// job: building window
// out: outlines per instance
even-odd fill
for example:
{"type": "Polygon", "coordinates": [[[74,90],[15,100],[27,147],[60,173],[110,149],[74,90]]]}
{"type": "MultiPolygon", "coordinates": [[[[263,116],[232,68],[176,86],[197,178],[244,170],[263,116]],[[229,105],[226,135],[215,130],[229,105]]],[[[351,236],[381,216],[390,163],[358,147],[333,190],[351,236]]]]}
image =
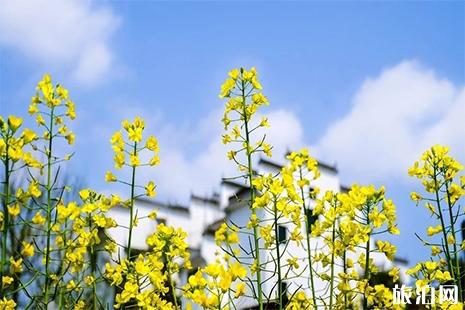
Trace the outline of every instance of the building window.
{"type": "Polygon", "coordinates": [[[196,268],[192,268],[188,270],[187,275],[187,279],[189,279],[189,277],[195,275],[198,271],[200,268],[198,267],[196,268]]]}
{"type": "Polygon", "coordinates": [[[318,215],[314,215],[312,209],[305,209],[306,217],[307,217],[308,229],[309,233],[311,230],[311,225],[315,223],[318,219],[318,215]]]}
{"type": "Polygon", "coordinates": [[[313,200],[315,200],[318,193],[317,189],[316,191],[315,188],[311,187],[309,189],[309,198],[313,200]]]}
{"type": "Polygon", "coordinates": [[[285,226],[279,225],[278,226],[278,239],[279,243],[283,243],[286,242],[287,238],[287,230],[285,226]]]}

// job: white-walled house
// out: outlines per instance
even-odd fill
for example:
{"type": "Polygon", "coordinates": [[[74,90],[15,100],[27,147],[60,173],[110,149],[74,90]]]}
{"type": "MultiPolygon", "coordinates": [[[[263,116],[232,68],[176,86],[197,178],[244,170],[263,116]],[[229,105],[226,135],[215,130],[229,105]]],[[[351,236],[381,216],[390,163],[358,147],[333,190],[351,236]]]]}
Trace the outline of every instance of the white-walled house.
{"type": "MultiPolygon", "coordinates": [[[[233,223],[239,226],[245,226],[249,220],[250,212],[247,201],[250,189],[245,183],[240,183],[236,180],[222,179],[218,191],[210,197],[203,197],[192,194],[187,205],[174,205],[161,203],[152,199],[136,199],[135,206],[139,217],[147,216],[153,209],[157,210],[157,221],[170,225],[183,228],[188,234],[188,243],[194,270],[216,260],[216,254],[222,250],[215,244],[214,237],[215,232],[223,222],[233,223]]],[[[312,186],[319,188],[322,193],[329,190],[336,192],[347,191],[347,188],[341,185],[336,167],[320,162],[318,167],[322,175],[318,179],[311,182],[312,186]]],[[[136,250],[143,251],[148,249],[145,243],[146,238],[155,231],[156,221],[139,221],[138,226],[134,228],[132,245],[136,250]]],[[[253,168],[261,175],[269,173],[278,174],[282,167],[281,163],[266,159],[260,159],[253,168]]],[[[286,289],[290,292],[300,289],[308,290],[308,277],[299,277],[286,283],[286,289]]],[[[128,226],[128,209],[121,207],[116,207],[110,211],[113,218],[121,225],[128,226]]],[[[275,285],[277,281],[272,274],[268,273],[265,277],[271,277],[264,285],[263,290],[265,295],[273,297],[278,293],[275,285]]],[[[121,245],[127,245],[127,228],[117,228],[110,231],[113,238],[121,245]]],[[[298,247],[294,242],[290,242],[286,251],[296,257],[306,258],[306,248],[298,247]]],[[[380,270],[389,270],[393,265],[382,255],[374,255],[373,260],[380,270]]],[[[236,302],[237,309],[253,308],[257,304],[255,300],[248,298],[242,298],[236,302]]],[[[406,266],[405,260],[395,260],[395,264],[401,269],[401,280],[405,283],[408,279],[405,274],[406,266]]],[[[314,285],[322,297],[326,296],[324,284],[321,280],[316,279],[314,285]]],[[[178,281],[180,285],[186,283],[188,275],[187,271],[179,275],[178,281]]],[[[243,247],[249,248],[249,241],[244,235],[240,235],[240,242],[243,247]]],[[[322,245],[322,240],[312,238],[311,248],[322,245]]],[[[299,261],[300,271],[306,272],[307,266],[306,261],[299,261]]],[[[285,236],[290,227],[283,223],[280,229],[285,236]]],[[[265,252],[261,257],[263,263],[269,260],[265,252]]],[[[305,225],[302,225],[302,235],[305,236],[305,225]]],[[[289,257],[283,257],[285,261],[289,257]]],[[[258,215],[265,217],[269,215],[258,215]]]]}

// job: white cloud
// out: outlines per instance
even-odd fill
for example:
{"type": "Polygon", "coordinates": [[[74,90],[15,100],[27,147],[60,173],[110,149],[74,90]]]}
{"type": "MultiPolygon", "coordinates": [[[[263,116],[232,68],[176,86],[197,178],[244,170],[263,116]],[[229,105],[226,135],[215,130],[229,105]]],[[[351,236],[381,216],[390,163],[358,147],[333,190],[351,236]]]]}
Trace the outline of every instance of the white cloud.
{"type": "MultiPolygon", "coordinates": [[[[184,201],[190,192],[205,195],[211,194],[214,189],[218,187],[221,177],[226,176],[230,177],[238,174],[236,168],[226,157],[226,153],[231,148],[230,144],[226,146],[221,143],[221,135],[223,131],[222,123],[220,122],[222,111],[215,111],[193,126],[182,129],[169,125],[165,125],[160,132],[159,137],[161,150],[160,152],[161,164],[151,171],[144,170],[144,179],[153,178],[158,185],[158,190],[163,196],[184,201]],[[193,155],[188,157],[188,152],[181,146],[187,143],[199,143],[205,146],[193,155]]],[[[301,147],[303,143],[303,130],[299,120],[292,112],[281,110],[273,110],[266,113],[272,128],[266,129],[267,141],[273,145],[274,156],[279,160],[290,147],[301,147]]]]}
{"type": "Polygon", "coordinates": [[[119,20],[109,8],[88,0],[0,0],[0,44],[18,49],[26,56],[48,67],[57,67],[70,69],[72,75],[81,83],[89,84],[100,81],[111,68],[114,57],[109,46],[109,40],[119,23],[119,20]]]}
{"type": "Polygon", "coordinates": [[[292,112],[287,110],[276,110],[271,112],[267,115],[271,127],[267,131],[267,137],[273,148],[273,155],[277,160],[281,162],[284,156],[288,151],[300,148],[304,146],[304,133],[302,125],[299,118],[292,112]]]}
{"type": "Polygon", "coordinates": [[[428,147],[438,143],[450,146],[454,154],[463,158],[465,147],[465,128],[462,123],[465,116],[465,87],[454,85],[451,81],[439,77],[431,70],[413,61],[405,61],[395,66],[384,70],[378,77],[366,80],[352,99],[350,112],[341,119],[332,124],[316,145],[317,153],[320,158],[330,158],[337,161],[341,172],[349,181],[360,182],[385,181],[391,178],[401,179],[414,160],[428,147]]]}
{"type": "MultiPolygon", "coordinates": [[[[437,76],[434,72],[414,62],[406,61],[385,70],[377,77],[366,80],[353,97],[351,110],[341,119],[330,125],[328,130],[310,150],[317,158],[327,162],[337,162],[344,181],[357,182],[391,181],[404,177],[409,166],[429,146],[436,143],[450,145],[454,154],[463,162],[465,153],[465,127],[461,125],[465,114],[465,89],[437,76]]],[[[124,110],[111,110],[119,120],[122,114],[130,119],[137,114],[144,117],[148,126],[147,132],[154,133],[160,140],[160,150],[161,164],[153,169],[144,169],[138,177],[140,184],[151,179],[155,181],[162,199],[172,199],[185,202],[190,192],[208,196],[219,184],[219,180],[224,176],[234,176],[237,172],[234,166],[226,157],[226,153],[230,146],[224,146],[221,142],[222,126],[221,122],[222,110],[213,111],[201,119],[189,124],[168,122],[160,113],[125,106],[124,110]]],[[[264,110],[272,127],[266,129],[267,141],[274,146],[273,158],[280,161],[287,150],[300,148],[306,144],[302,123],[296,114],[287,110],[264,110]]]]}

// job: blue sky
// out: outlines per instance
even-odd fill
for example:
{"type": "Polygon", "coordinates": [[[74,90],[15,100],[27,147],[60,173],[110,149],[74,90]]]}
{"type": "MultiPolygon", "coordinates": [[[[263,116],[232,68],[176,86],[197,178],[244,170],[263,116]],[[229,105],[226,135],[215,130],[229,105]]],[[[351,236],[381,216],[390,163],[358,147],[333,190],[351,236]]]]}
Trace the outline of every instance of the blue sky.
{"type": "Polygon", "coordinates": [[[24,116],[35,85],[44,72],[48,72],[68,88],[77,106],[78,120],[71,126],[77,134],[76,157],[66,171],[81,176],[89,186],[109,190],[103,182],[104,172],[112,166],[108,139],[123,118],[141,115],[149,122],[148,129],[160,137],[162,166],[156,171],[143,173],[142,179],[154,178],[159,185],[160,199],[182,202],[192,190],[207,195],[216,187],[218,178],[231,170],[212,167],[211,162],[223,163],[224,149],[218,145],[221,129],[219,119],[223,105],[216,95],[228,69],[239,66],[256,66],[271,104],[264,114],[269,114],[272,127],[269,135],[276,148],[276,156],[287,148],[308,145],[321,159],[338,165],[344,184],[353,182],[385,184],[398,205],[401,236],[396,242],[400,254],[414,262],[418,256],[427,254],[412,233],[425,229],[428,218],[425,211],[415,207],[408,199],[409,190],[415,188],[415,183],[405,177],[405,168],[431,143],[451,144],[453,154],[465,162],[465,131],[452,121],[465,113],[464,85],[465,69],[465,4],[461,2],[302,2],[237,2],[75,1],[21,1],[1,0],[0,25],[0,115],[17,114],[24,116]]]}

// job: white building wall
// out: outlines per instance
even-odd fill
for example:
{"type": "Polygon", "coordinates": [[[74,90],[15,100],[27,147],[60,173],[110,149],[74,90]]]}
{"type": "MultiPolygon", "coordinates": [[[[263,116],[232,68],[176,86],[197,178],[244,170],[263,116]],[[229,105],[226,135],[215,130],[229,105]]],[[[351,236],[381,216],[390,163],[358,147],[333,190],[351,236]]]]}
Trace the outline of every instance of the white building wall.
{"type": "MultiPolygon", "coordinates": [[[[192,226],[188,210],[182,211],[175,208],[171,208],[165,205],[154,202],[156,201],[142,200],[136,200],[134,206],[134,214],[137,214],[137,217],[144,219],[139,220],[137,226],[133,228],[132,237],[132,248],[139,250],[147,250],[146,239],[155,232],[157,222],[148,218],[143,218],[148,216],[152,211],[157,210],[157,219],[166,221],[166,224],[179,228],[188,228],[192,226]]],[[[115,219],[119,226],[109,230],[110,235],[118,244],[127,246],[128,242],[129,222],[129,209],[119,206],[109,210],[109,216],[115,219]]]]}
{"type": "Polygon", "coordinates": [[[190,216],[190,222],[188,226],[184,226],[189,228],[190,242],[190,246],[194,248],[200,248],[202,242],[203,234],[206,228],[211,224],[225,217],[224,211],[220,209],[219,202],[214,203],[213,201],[209,201],[195,196],[191,196],[191,202],[189,206],[190,216]]]}
{"type": "MultiPolygon", "coordinates": [[[[221,185],[221,192],[213,199],[200,197],[192,195],[188,208],[171,207],[152,200],[137,200],[135,206],[139,218],[147,215],[156,208],[159,218],[165,220],[167,225],[183,228],[189,235],[187,241],[195,253],[200,253],[200,261],[206,264],[214,262],[217,258],[216,254],[223,251],[215,244],[213,232],[205,233],[209,226],[219,227],[223,218],[228,223],[234,223],[239,226],[245,227],[249,220],[250,211],[246,203],[249,194],[244,184],[236,184],[232,181],[223,181],[221,185]],[[243,201],[239,203],[235,196],[241,190],[243,195],[243,201]]],[[[297,246],[295,242],[291,242],[286,249],[283,259],[284,263],[292,255],[303,259],[298,262],[301,267],[294,272],[300,276],[288,283],[288,291],[292,293],[299,288],[305,290],[309,295],[309,274],[306,247],[297,246]]],[[[311,186],[319,188],[321,194],[328,190],[339,192],[341,187],[337,172],[334,168],[324,165],[320,167],[321,176],[316,180],[311,181],[311,186]]],[[[155,231],[156,223],[152,220],[146,219],[140,221],[138,226],[134,228],[133,237],[133,248],[142,250],[147,249],[145,242],[146,238],[155,231]]],[[[269,161],[261,160],[254,168],[261,174],[277,174],[280,170],[280,165],[269,161]]],[[[111,210],[110,215],[116,220],[119,225],[128,226],[128,209],[118,207],[111,210]]],[[[119,244],[127,245],[128,230],[118,227],[109,232],[119,244]]],[[[264,284],[264,294],[273,296],[276,289],[273,285],[278,281],[275,275],[264,284]]],[[[392,268],[392,264],[382,255],[373,255],[374,262],[385,270],[392,268]]],[[[314,277],[317,294],[321,297],[327,296],[326,283],[314,277]]],[[[250,239],[253,245],[253,239],[251,235],[239,234],[240,242],[243,247],[250,250],[250,239]]],[[[236,302],[238,309],[255,305],[256,301],[249,298],[243,298],[236,302]]],[[[311,238],[311,244],[312,252],[319,246],[319,251],[323,250],[323,240],[318,238],[311,238]]],[[[183,272],[179,278],[181,287],[187,280],[187,272],[183,272]]],[[[318,273],[329,272],[329,269],[313,264],[318,273]]],[[[401,279],[405,282],[408,278],[405,274],[406,268],[401,268],[401,279]]],[[[261,256],[262,262],[269,260],[269,254],[263,252],[261,256]]],[[[306,233],[305,224],[302,222],[302,235],[305,239],[306,233]]],[[[258,218],[270,219],[270,214],[265,215],[260,213],[258,218]]],[[[293,229],[292,224],[285,224],[288,228],[288,236],[293,229]]],[[[263,278],[271,277],[272,273],[264,272],[263,278]]],[[[342,271],[342,267],[336,267],[335,274],[342,271]]],[[[268,264],[265,269],[272,269],[272,265],[268,264]]],[[[251,257],[247,262],[252,263],[251,257]]],[[[288,269],[282,268],[283,273],[288,269]]],[[[304,238],[303,245],[307,244],[304,238]]]]}

